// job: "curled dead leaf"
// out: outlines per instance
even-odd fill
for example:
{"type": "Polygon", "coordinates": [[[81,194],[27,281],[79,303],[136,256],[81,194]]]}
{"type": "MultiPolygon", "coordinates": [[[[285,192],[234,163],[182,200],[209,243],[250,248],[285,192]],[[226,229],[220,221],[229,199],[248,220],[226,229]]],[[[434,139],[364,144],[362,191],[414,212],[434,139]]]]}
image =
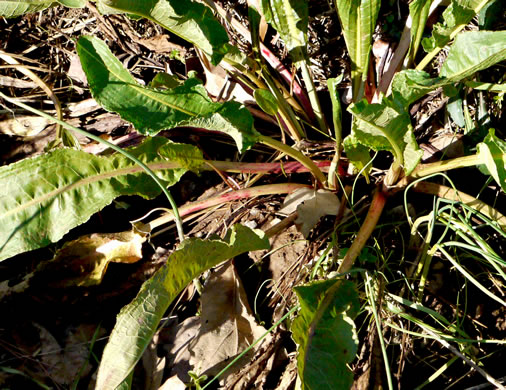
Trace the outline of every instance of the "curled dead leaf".
{"type": "MultiPolygon", "coordinates": [[[[227,263],[211,275],[204,288],[201,300],[202,306],[201,325],[198,335],[190,344],[191,364],[198,373],[210,376],[216,374],[222,369],[235,357],[242,352],[265,333],[265,328],[257,324],[248,303],[242,283],[232,263],[227,263]]],[[[260,345],[259,345],[241,358],[246,361],[252,357],[260,345]]],[[[230,375],[241,367],[240,361],[225,374],[230,375]]]]}
{"type": "Polygon", "coordinates": [[[134,263],[142,258],[142,247],[145,237],[131,231],[121,232],[122,233],[93,234],[81,237],[64,245],[51,261],[40,265],[34,273],[39,280],[43,280],[48,285],[52,287],[87,286],[97,285],[101,282],[110,262],[123,263],[134,263]]]}

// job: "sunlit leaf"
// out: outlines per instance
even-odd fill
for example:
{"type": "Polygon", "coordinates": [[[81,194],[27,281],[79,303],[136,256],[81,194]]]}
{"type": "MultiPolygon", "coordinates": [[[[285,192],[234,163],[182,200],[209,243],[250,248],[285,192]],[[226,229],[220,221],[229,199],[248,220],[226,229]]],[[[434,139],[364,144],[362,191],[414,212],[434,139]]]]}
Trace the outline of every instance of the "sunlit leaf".
{"type": "MultiPolygon", "coordinates": [[[[146,198],[157,196],[161,191],[158,185],[137,165],[123,155],[97,156],[73,149],[59,149],[40,156],[23,160],[10,165],[0,167],[0,260],[11,257],[19,253],[43,247],[57,241],[71,229],[85,222],[95,213],[107,205],[120,195],[140,195],[146,198]]],[[[187,170],[181,166],[196,167],[200,162],[190,164],[185,161],[183,150],[187,150],[189,155],[202,159],[200,152],[194,146],[174,144],[164,138],[159,137],[148,140],[140,146],[129,150],[133,155],[156,170],[159,177],[167,186],[175,184],[187,170]],[[160,170],[160,165],[155,165],[169,161],[161,155],[173,156],[181,164],[178,168],[160,170]]]]}
{"type": "Polygon", "coordinates": [[[261,109],[265,112],[270,115],[275,115],[278,111],[278,103],[275,97],[269,90],[265,89],[256,89],[254,92],[254,97],[257,103],[261,109]]]}
{"type": "Polygon", "coordinates": [[[107,110],[119,113],[122,118],[131,122],[140,133],[153,135],[164,129],[169,129],[178,126],[189,126],[198,127],[225,133],[234,138],[239,150],[244,151],[255,143],[259,134],[254,129],[252,116],[245,107],[235,102],[215,103],[208,96],[204,87],[199,79],[191,77],[182,85],[172,89],[160,90],[140,85],[111,52],[104,42],[94,37],[83,36],[79,39],[77,48],[83,68],[87,76],[91,91],[96,100],[107,110]]]}
{"type": "Polygon", "coordinates": [[[408,65],[412,64],[414,61],[419,48],[427,21],[432,0],[413,0],[409,5],[409,11],[411,19],[411,23],[410,32],[411,37],[409,49],[406,59],[408,65]]]}
{"type": "Polygon", "coordinates": [[[478,72],[506,59],[506,31],[489,32],[485,31],[460,32],[451,46],[447,57],[441,69],[440,77],[432,78],[427,72],[416,70],[405,70],[398,73],[394,78],[392,84],[392,96],[395,103],[401,107],[405,108],[429,92],[441,87],[458,82],[478,72]]]}
{"type": "Polygon", "coordinates": [[[506,142],[495,135],[495,129],[490,129],[488,134],[485,138],[483,142],[477,145],[479,155],[483,163],[486,168],[485,172],[491,175],[494,179],[501,187],[503,191],[506,191],[506,142]]]}
{"type": "Polygon", "coordinates": [[[261,4],[262,12],[267,22],[273,26],[279,34],[285,45],[295,61],[302,60],[304,55],[306,54],[308,21],[308,2],[299,0],[261,0],[261,4]]]}
{"type": "Polygon", "coordinates": [[[453,33],[469,23],[476,14],[489,0],[452,0],[451,4],[447,7],[443,13],[443,22],[434,25],[431,37],[423,39],[422,44],[425,51],[429,52],[435,49],[444,47],[451,39],[453,33]]]}
{"type": "Polygon", "coordinates": [[[335,0],[335,3],[349,55],[351,60],[351,64],[352,78],[354,81],[353,99],[357,99],[359,95],[358,85],[356,80],[365,80],[367,76],[367,71],[369,64],[369,59],[372,43],[372,35],[376,26],[376,21],[381,3],[381,0],[335,0]]]}
{"type": "Polygon", "coordinates": [[[506,31],[470,31],[458,34],[454,42],[451,47],[447,57],[441,68],[440,76],[455,81],[459,81],[493,65],[506,59],[506,31]]]}
{"type": "Polygon", "coordinates": [[[0,0],[0,16],[3,16],[7,18],[11,18],[23,15],[29,13],[40,11],[45,9],[53,5],[57,5],[59,3],[66,6],[76,8],[84,7],[87,1],[83,0],[61,0],[57,2],[50,0],[0,0]]]}
{"type": "Polygon", "coordinates": [[[409,174],[417,165],[423,153],[418,147],[413,132],[409,115],[405,112],[389,106],[385,104],[369,104],[363,100],[349,107],[349,111],[353,114],[356,120],[356,125],[352,129],[352,136],[360,143],[376,151],[383,150],[387,150],[393,153],[397,162],[403,166],[406,174],[409,174]]]}
{"type": "Polygon", "coordinates": [[[297,364],[303,390],[322,390],[349,389],[353,382],[353,375],[346,365],[354,359],[357,349],[358,341],[355,327],[353,320],[358,313],[359,307],[358,295],[352,282],[341,280],[328,280],[294,288],[301,307],[298,317],[293,321],[291,328],[293,340],[298,344],[298,351],[297,364]],[[331,296],[325,297],[336,283],[340,283],[336,290],[330,292],[331,296]],[[324,299],[331,299],[328,305],[322,305],[324,299]]]}
{"type": "Polygon", "coordinates": [[[104,351],[100,365],[95,389],[102,390],[113,390],[121,383],[134,368],[154,334],[158,325],[169,305],[188,284],[206,270],[224,261],[245,252],[269,248],[269,242],[261,231],[255,231],[237,224],[228,233],[224,239],[187,239],[179,249],[169,256],[166,266],[160,269],[152,278],[145,282],[136,298],[129,304],[122,309],[104,351]]]}
{"type": "Polygon", "coordinates": [[[127,13],[141,16],[151,20],[159,24],[163,27],[199,48],[210,56],[213,64],[217,65],[223,57],[227,51],[228,36],[224,28],[214,16],[210,8],[199,2],[188,0],[145,0],[141,1],[133,0],[100,0],[107,6],[127,13]]]}
{"type": "Polygon", "coordinates": [[[352,164],[357,170],[362,172],[368,183],[369,181],[368,175],[373,165],[368,163],[371,161],[370,150],[369,148],[361,144],[357,141],[355,137],[350,134],[344,138],[343,142],[344,150],[347,156],[350,160],[352,164]]]}

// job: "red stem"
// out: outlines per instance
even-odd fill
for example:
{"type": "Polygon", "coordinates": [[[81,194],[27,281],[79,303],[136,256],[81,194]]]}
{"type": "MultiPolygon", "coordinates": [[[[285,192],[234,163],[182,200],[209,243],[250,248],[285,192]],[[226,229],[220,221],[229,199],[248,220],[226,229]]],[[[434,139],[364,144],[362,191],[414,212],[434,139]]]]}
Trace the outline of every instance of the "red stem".
{"type": "Polygon", "coordinates": [[[374,230],[381,215],[387,199],[387,195],[378,188],[375,193],[366,217],[355,239],[346,254],[338,270],[339,273],[346,273],[352,268],[354,263],[374,230]]]}
{"type": "MultiPolygon", "coordinates": [[[[220,195],[188,204],[179,208],[179,215],[182,217],[196,212],[205,209],[218,205],[237,200],[250,198],[265,195],[284,194],[291,193],[296,190],[302,188],[311,188],[311,186],[297,183],[284,183],[280,184],[275,184],[253,187],[225,193],[220,195]]],[[[168,213],[156,219],[148,224],[151,230],[174,219],[172,213],[168,213]]]]}
{"type": "Polygon", "coordinates": [[[292,75],[281,62],[268,48],[261,44],[261,53],[271,67],[275,69],[282,77],[288,85],[292,86],[293,93],[297,98],[305,111],[309,116],[311,120],[314,120],[315,118],[314,112],[309,100],[305,92],[300,85],[295,79],[292,75]]]}

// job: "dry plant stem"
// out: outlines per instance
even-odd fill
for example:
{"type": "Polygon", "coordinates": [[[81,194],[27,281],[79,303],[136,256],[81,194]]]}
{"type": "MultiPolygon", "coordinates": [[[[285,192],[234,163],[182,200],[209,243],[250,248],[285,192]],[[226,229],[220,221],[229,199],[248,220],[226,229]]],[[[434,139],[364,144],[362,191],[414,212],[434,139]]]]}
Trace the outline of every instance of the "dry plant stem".
{"type": "Polygon", "coordinates": [[[440,184],[423,181],[424,182],[419,182],[413,185],[413,189],[418,192],[434,195],[452,201],[459,201],[467,205],[483,214],[499,224],[502,230],[506,232],[506,217],[494,208],[472,196],[468,194],[440,184]]]}
{"type": "MultiPolygon", "coordinates": [[[[242,199],[245,199],[265,195],[283,194],[290,193],[301,188],[310,188],[310,186],[304,184],[290,183],[284,184],[276,184],[253,187],[225,193],[205,200],[197,201],[179,208],[179,212],[182,217],[198,211],[217,205],[242,199]]],[[[164,215],[144,225],[150,230],[154,230],[153,229],[174,220],[174,216],[172,212],[164,215]]]]}
{"type": "Polygon", "coordinates": [[[272,138],[265,136],[260,136],[259,142],[271,147],[293,158],[309,169],[314,176],[322,186],[326,182],[326,178],[322,171],[318,168],[314,162],[302,153],[297,150],[282,143],[272,138]]]}

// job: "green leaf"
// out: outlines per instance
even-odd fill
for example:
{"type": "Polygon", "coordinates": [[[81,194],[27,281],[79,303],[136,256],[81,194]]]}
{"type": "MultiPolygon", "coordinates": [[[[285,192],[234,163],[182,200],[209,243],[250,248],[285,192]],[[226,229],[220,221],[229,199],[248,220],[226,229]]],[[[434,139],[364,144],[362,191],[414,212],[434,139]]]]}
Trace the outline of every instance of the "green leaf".
{"type": "Polygon", "coordinates": [[[471,31],[458,34],[441,69],[440,76],[451,80],[455,82],[471,76],[475,73],[491,66],[506,59],[506,31],[471,31]]]}
{"type": "Polygon", "coordinates": [[[332,114],[334,129],[335,134],[336,138],[337,147],[339,148],[342,146],[340,145],[342,138],[342,112],[341,103],[337,86],[342,82],[343,76],[342,74],[339,78],[329,78],[327,81],[327,85],[328,87],[332,105],[332,114]]]}
{"type": "Polygon", "coordinates": [[[23,15],[27,13],[35,12],[43,10],[55,3],[51,0],[50,1],[44,0],[4,0],[0,0],[0,15],[7,18],[11,18],[23,15]]]}
{"type": "MultiPolygon", "coordinates": [[[[7,166],[0,167],[0,235],[0,261],[20,253],[46,246],[57,241],[71,229],[85,222],[95,213],[110,203],[119,195],[138,195],[148,198],[156,197],[161,191],[158,185],[138,166],[125,156],[118,154],[107,156],[97,156],[73,149],[59,149],[43,155],[23,160],[7,166]]],[[[158,170],[158,176],[168,185],[174,185],[188,169],[179,167],[185,165],[192,168],[196,166],[182,161],[178,168],[160,170],[159,164],[168,162],[162,154],[174,156],[177,163],[183,149],[202,160],[202,156],[194,146],[173,144],[165,138],[157,137],[146,141],[129,152],[152,168],[158,170]],[[178,152],[171,152],[172,147],[178,152]]]]}
{"type": "Polygon", "coordinates": [[[100,365],[96,385],[97,390],[115,389],[134,368],[154,334],[160,321],[170,304],[188,284],[206,270],[226,260],[245,252],[270,248],[269,241],[261,231],[250,229],[237,224],[227,234],[223,240],[219,239],[202,240],[193,238],[185,241],[180,248],[169,257],[166,265],[144,284],[136,298],[129,304],[122,309],[104,351],[100,365]]]}
{"type": "Polygon", "coordinates": [[[265,112],[270,115],[276,115],[278,111],[279,106],[277,101],[275,97],[269,90],[265,89],[256,89],[254,92],[254,96],[255,100],[260,108],[265,112]]]}
{"type": "Polygon", "coordinates": [[[181,86],[166,90],[159,90],[140,85],[111,52],[105,43],[97,38],[84,36],[78,40],[77,50],[92,93],[95,98],[105,109],[119,113],[122,118],[131,122],[140,133],[153,135],[164,129],[169,129],[178,126],[193,126],[226,133],[233,137],[240,151],[244,151],[253,145],[257,140],[259,135],[253,127],[253,118],[247,109],[235,102],[217,103],[212,102],[200,80],[192,76],[181,86]]]}
{"type": "Polygon", "coordinates": [[[506,142],[497,137],[494,129],[490,129],[488,134],[485,138],[483,142],[477,145],[478,153],[482,161],[486,168],[486,173],[490,174],[501,187],[503,191],[506,191],[506,142]]]}
{"type": "Polygon", "coordinates": [[[426,72],[418,70],[404,70],[395,75],[392,84],[392,98],[397,105],[406,109],[412,103],[431,91],[460,81],[478,72],[506,59],[506,31],[489,32],[485,31],[473,31],[459,34],[450,48],[448,55],[441,69],[440,77],[432,78],[426,72]]]}
{"type": "Polygon", "coordinates": [[[493,30],[498,28],[502,25],[498,22],[506,17],[506,3],[502,0],[492,0],[485,5],[481,10],[478,16],[478,23],[480,30],[493,30]]]}
{"type": "Polygon", "coordinates": [[[307,48],[308,10],[308,2],[299,0],[261,0],[261,4],[262,12],[265,18],[266,22],[272,25],[280,35],[288,51],[293,57],[294,61],[304,60],[307,48]]]}
{"type": "Polygon", "coordinates": [[[430,38],[423,39],[422,44],[423,47],[426,52],[430,52],[438,48],[444,47],[452,38],[452,34],[460,30],[463,26],[467,25],[476,14],[489,0],[453,0],[443,13],[443,22],[434,25],[432,35],[430,38]]]}
{"type": "Polygon", "coordinates": [[[298,344],[298,351],[297,364],[303,390],[324,390],[349,389],[353,382],[353,375],[346,365],[354,359],[357,349],[358,341],[355,327],[353,320],[359,312],[359,306],[358,295],[352,282],[341,280],[329,280],[314,283],[304,286],[294,287],[301,307],[298,317],[293,321],[291,328],[293,340],[298,344]],[[330,305],[322,305],[325,296],[336,283],[340,284],[332,293],[330,305]]]}
{"type": "Polygon", "coordinates": [[[368,175],[373,165],[367,165],[371,160],[370,152],[369,148],[359,143],[359,142],[355,137],[350,134],[344,138],[343,144],[346,155],[350,160],[353,165],[357,170],[362,172],[368,183],[369,181],[369,177],[368,175]]]}
{"type": "Polygon", "coordinates": [[[428,73],[420,70],[408,69],[410,70],[403,70],[395,75],[392,82],[392,99],[399,109],[408,109],[409,105],[419,99],[426,94],[442,86],[450,83],[450,81],[440,78],[431,78],[428,73]]]}
{"type": "Polygon", "coordinates": [[[335,0],[337,10],[346,44],[351,60],[351,68],[353,83],[353,97],[356,101],[359,97],[360,81],[366,79],[370,52],[372,35],[376,25],[376,21],[381,3],[381,0],[335,0]]]}
{"type": "Polygon", "coordinates": [[[458,94],[457,96],[450,98],[448,102],[446,107],[447,111],[450,115],[454,123],[459,127],[464,128],[466,124],[465,121],[463,109],[463,100],[458,94]]]}
{"type": "Polygon", "coordinates": [[[74,8],[81,8],[86,6],[86,0],[58,0],[59,3],[67,7],[74,8]]]}
{"type": "Polygon", "coordinates": [[[369,104],[364,100],[354,104],[347,109],[354,115],[357,124],[352,129],[352,136],[360,143],[376,151],[383,150],[387,150],[393,153],[397,162],[404,167],[406,174],[409,174],[417,165],[423,153],[418,147],[413,132],[410,120],[409,113],[390,106],[386,105],[387,100],[380,104],[369,104]]]}
{"type": "Polygon", "coordinates": [[[214,16],[210,8],[201,3],[189,0],[100,0],[107,6],[124,12],[144,17],[153,21],[159,24],[163,27],[199,48],[211,57],[211,61],[213,65],[217,65],[221,60],[227,51],[228,36],[224,28],[214,16]]]}
{"type": "Polygon", "coordinates": [[[86,0],[59,0],[58,2],[51,0],[0,0],[0,16],[11,18],[23,15],[27,13],[31,13],[41,11],[51,6],[61,4],[68,7],[75,8],[83,8],[86,4],[86,0]]]}
{"type": "Polygon", "coordinates": [[[408,53],[406,56],[406,65],[408,66],[414,62],[420,44],[422,40],[423,33],[425,28],[432,0],[413,0],[409,5],[409,12],[411,19],[411,24],[410,33],[411,37],[409,49],[408,53]]]}
{"type": "Polygon", "coordinates": [[[156,74],[152,81],[149,83],[149,87],[156,89],[172,89],[180,86],[185,83],[180,79],[177,76],[162,72],[156,74]]]}

